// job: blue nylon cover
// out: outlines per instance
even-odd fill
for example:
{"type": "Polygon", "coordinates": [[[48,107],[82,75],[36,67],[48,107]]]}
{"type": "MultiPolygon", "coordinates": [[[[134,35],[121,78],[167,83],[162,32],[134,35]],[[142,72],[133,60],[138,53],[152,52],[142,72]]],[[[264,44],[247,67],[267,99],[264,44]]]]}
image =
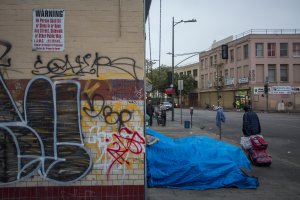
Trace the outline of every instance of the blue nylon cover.
{"type": "Polygon", "coordinates": [[[177,139],[173,139],[165,136],[151,129],[147,129],[146,133],[155,137],[159,138],[159,141],[152,145],[146,147],[148,186],[151,187],[156,187],[175,188],[201,190],[207,189],[228,187],[247,188],[257,188],[259,185],[258,179],[254,177],[251,177],[244,173],[240,168],[252,169],[248,159],[241,148],[232,145],[227,143],[204,136],[194,136],[177,139]]]}

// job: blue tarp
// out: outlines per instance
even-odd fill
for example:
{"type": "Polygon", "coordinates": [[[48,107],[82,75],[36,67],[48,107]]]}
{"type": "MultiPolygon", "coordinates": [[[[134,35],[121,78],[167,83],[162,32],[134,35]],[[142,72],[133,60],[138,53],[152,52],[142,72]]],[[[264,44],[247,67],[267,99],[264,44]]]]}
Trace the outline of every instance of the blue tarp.
{"type": "Polygon", "coordinates": [[[207,189],[228,187],[247,188],[257,188],[259,183],[257,178],[248,176],[239,168],[251,169],[250,161],[248,159],[241,148],[232,145],[227,143],[204,136],[194,136],[177,139],[173,139],[165,136],[151,129],[147,129],[146,134],[159,138],[158,142],[146,147],[147,165],[147,171],[148,187],[156,187],[175,188],[201,190],[207,189]]]}

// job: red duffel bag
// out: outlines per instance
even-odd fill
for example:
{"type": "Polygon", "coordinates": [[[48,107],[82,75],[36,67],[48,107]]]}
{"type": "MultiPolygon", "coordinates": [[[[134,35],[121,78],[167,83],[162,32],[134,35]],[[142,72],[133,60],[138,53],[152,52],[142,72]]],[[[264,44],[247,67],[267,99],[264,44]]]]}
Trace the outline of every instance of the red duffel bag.
{"type": "Polygon", "coordinates": [[[250,137],[250,141],[252,145],[252,148],[259,150],[266,150],[268,146],[267,142],[264,139],[262,135],[253,135],[251,136],[250,137]]]}

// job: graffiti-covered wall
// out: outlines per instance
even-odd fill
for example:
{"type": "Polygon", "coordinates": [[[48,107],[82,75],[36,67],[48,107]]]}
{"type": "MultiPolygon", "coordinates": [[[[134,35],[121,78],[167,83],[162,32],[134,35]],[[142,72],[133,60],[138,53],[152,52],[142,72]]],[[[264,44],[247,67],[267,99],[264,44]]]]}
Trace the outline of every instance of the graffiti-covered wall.
{"type": "Polygon", "coordinates": [[[120,0],[112,1],[100,0],[30,1],[13,0],[0,2],[0,153],[0,199],[140,199],[144,199],[144,158],[145,148],[144,125],[144,3],[138,0],[120,0]]]}

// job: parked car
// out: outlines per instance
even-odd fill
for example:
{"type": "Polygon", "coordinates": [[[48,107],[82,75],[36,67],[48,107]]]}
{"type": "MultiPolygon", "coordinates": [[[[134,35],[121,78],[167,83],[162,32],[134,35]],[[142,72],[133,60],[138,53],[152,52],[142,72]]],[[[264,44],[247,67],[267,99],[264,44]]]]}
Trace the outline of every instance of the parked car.
{"type": "Polygon", "coordinates": [[[161,107],[162,107],[166,110],[170,110],[172,108],[172,104],[169,102],[163,102],[161,107]]]}

